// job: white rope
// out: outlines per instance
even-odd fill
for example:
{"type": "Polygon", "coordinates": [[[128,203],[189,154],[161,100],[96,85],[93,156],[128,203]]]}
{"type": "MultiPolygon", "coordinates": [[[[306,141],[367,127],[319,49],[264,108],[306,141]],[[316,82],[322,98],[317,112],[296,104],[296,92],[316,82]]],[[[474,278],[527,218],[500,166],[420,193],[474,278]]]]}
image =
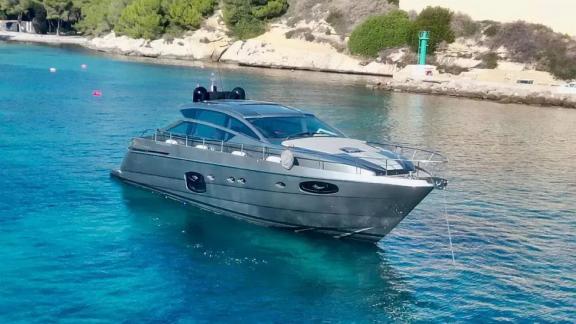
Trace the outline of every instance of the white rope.
{"type": "Polygon", "coordinates": [[[447,227],[448,231],[449,241],[452,259],[453,264],[455,267],[455,258],[452,240],[451,233],[450,225],[449,220],[447,209],[447,205],[446,192],[447,191],[443,190],[445,192],[443,193],[444,199],[444,213],[447,227]]]}

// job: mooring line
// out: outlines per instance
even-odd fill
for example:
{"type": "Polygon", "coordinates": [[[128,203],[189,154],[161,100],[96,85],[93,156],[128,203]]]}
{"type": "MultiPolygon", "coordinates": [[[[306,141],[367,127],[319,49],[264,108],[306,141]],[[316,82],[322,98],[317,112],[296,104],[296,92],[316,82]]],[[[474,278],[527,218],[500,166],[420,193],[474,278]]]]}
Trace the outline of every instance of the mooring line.
{"type": "Polygon", "coordinates": [[[444,202],[444,213],[447,227],[448,231],[449,241],[451,253],[453,264],[455,267],[455,258],[452,240],[451,233],[450,225],[449,220],[447,209],[447,203],[446,194],[446,190],[443,190],[444,202]]]}

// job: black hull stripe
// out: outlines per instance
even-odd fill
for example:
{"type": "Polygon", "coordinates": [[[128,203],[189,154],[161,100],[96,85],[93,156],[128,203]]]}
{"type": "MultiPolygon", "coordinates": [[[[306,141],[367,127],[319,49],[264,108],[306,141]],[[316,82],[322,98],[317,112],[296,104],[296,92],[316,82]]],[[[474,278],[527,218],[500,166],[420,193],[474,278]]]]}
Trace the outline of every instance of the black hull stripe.
{"type": "MultiPolygon", "coordinates": [[[[169,192],[165,190],[149,186],[145,184],[122,178],[116,175],[112,175],[125,182],[160,193],[170,196],[178,201],[185,202],[191,202],[199,206],[204,206],[214,210],[221,210],[231,214],[239,215],[245,218],[254,220],[263,223],[276,224],[284,226],[282,227],[301,228],[312,228],[319,231],[331,231],[346,234],[351,232],[336,228],[305,226],[296,224],[271,220],[238,212],[224,208],[183,196],[169,192]]],[[[370,239],[370,241],[378,241],[385,235],[367,233],[363,232],[351,236],[350,238],[354,238],[365,237],[370,239]]]]}

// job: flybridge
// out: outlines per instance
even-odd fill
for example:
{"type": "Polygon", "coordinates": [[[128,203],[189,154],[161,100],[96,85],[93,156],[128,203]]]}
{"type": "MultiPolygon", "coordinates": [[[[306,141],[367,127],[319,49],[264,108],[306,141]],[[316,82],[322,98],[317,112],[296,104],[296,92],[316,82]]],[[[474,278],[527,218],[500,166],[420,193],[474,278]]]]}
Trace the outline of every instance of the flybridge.
{"type": "Polygon", "coordinates": [[[216,86],[212,86],[212,91],[209,91],[205,88],[200,86],[195,89],[193,93],[193,102],[201,102],[215,100],[221,100],[225,99],[236,100],[246,100],[246,94],[244,89],[240,87],[236,87],[231,91],[218,91],[216,86]]]}

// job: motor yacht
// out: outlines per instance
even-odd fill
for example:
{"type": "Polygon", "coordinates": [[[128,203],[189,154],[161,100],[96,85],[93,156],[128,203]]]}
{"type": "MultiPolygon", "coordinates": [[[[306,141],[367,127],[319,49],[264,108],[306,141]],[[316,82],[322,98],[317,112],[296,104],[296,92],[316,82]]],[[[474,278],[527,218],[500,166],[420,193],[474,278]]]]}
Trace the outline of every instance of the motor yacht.
{"type": "Polygon", "coordinates": [[[194,101],[181,107],[181,118],[166,127],[146,132],[132,140],[120,168],[112,171],[112,175],[128,183],[143,187],[171,198],[220,214],[267,226],[284,228],[296,232],[315,232],[327,234],[337,238],[349,238],[367,241],[378,241],[400,223],[433,189],[444,189],[448,181],[433,175],[429,169],[448,161],[438,152],[389,143],[375,143],[350,138],[334,127],[327,124],[308,112],[276,103],[248,100],[242,87],[228,92],[208,91],[200,86],[194,92],[194,101]]]}

